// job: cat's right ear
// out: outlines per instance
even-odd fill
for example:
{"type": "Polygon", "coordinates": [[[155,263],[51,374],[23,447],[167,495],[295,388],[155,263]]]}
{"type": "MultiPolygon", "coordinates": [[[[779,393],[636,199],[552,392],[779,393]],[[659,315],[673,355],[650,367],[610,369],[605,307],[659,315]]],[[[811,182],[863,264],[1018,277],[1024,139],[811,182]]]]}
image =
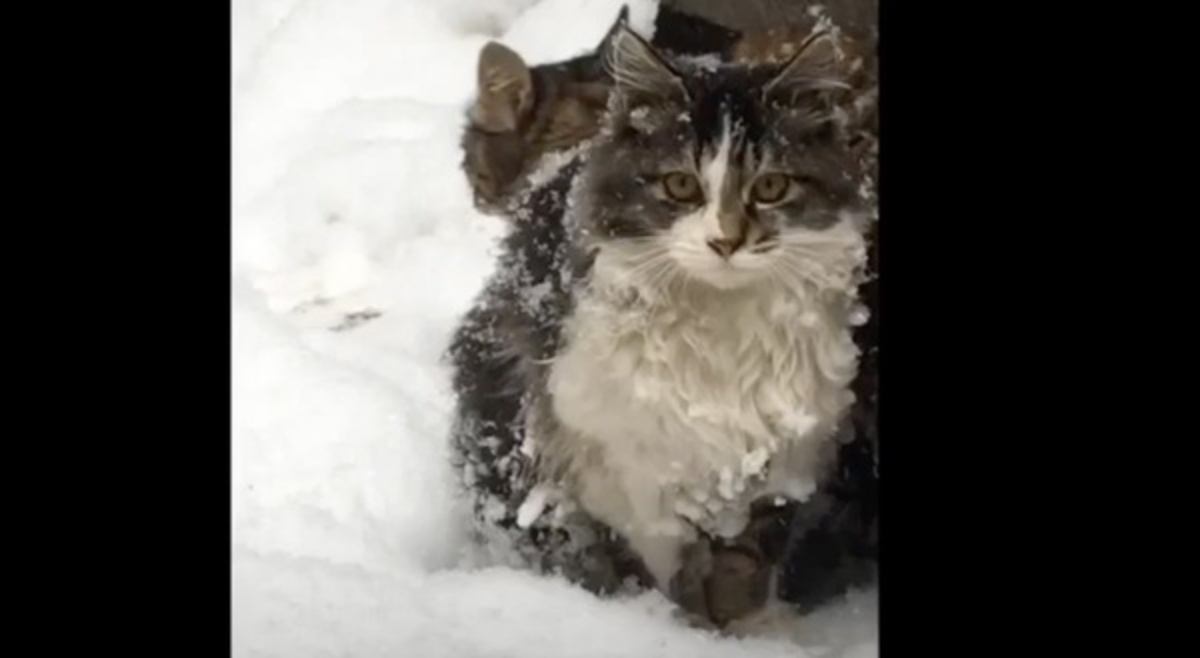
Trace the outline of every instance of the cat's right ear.
{"type": "Polygon", "coordinates": [[[812,35],[799,47],[799,51],[785,64],[777,75],[764,86],[764,95],[768,100],[772,99],[787,103],[794,103],[800,96],[814,94],[819,98],[827,98],[830,93],[836,93],[851,88],[845,81],[845,57],[835,39],[828,32],[819,32],[812,35]]]}
{"type": "Polygon", "coordinates": [[[618,96],[629,106],[665,100],[685,103],[688,95],[681,77],[655,48],[631,30],[626,23],[617,24],[610,43],[607,64],[618,96]]]}
{"type": "Polygon", "coordinates": [[[516,52],[498,42],[488,42],[480,52],[477,71],[477,93],[475,102],[470,111],[470,118],[477,127],[489,132],[508,132],[517,130],[521,120],[532,110],[534,99],[532,75],[528,66],[516,52]]]}

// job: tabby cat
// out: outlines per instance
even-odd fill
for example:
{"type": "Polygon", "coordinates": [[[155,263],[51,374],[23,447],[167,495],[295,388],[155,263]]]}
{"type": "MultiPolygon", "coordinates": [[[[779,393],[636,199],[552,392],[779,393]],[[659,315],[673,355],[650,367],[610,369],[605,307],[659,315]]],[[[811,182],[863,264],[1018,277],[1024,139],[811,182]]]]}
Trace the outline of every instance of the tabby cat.
{"type": "MultiPolygon", "coordinates": [[[[637,556],[650,569],[650,579],[679,598],[686,598],[687,587],[678,585],[684,554],[694,554],[696,544],[685,547],[689,535],[728,536],[735,538],[734,545],[746,546],[738,534],[747,521],[737,512],[750,506],[747,504],[727,505],[717,516],[733,511],[731,519],[706,518],[712,514],[696,510],[697,501],[676,491],[671,509],[659,509],[657,518],[646,517],[654,507],[649,500],[632,502],[647,493],[645,483],[655,490],[653,472],[630,478],[623,470],[642,468],[640,452],[637,460],[621,454],[620,437],[636,436],[639,427],[680,423],[680,418],[646,417],[613,435],[602,421],[599,428],[578,428],[579,425],[596,424],[596,418],[588,419],[588,399],[594,377],[602,374],[604,364],[575,364],[575,374],[565,374],[578,350],[555,354],[565,328],[576,327],[574,337],[566,340],[568,346],[589,334],[586,327],[604,325],[587,315],[570,315],[578,300],[575,296],[597,285],[590,257],[608,254],[618,262],[641,239],[683,232],[668,260],[658,259],[648,272],[672,271],[682,278],[685,291],[694,280],[704,284],[701,289],[709,292],[691,292],[680,299],[656,300],[671,313],[680,313],[690,305],[714,304],[718,297],[737,306],[737,297],[722,297],[731,290],[753,289],[762,273],[722,272],[713,278],[705,267],[691,267],[705,259],[681,245],[696,244],[688,238],[687,231],[695,232],[697,222],[664,215],[658,220],[661,226],[650,224],[645,212],[658,202],[679,210],[687,207],[688,200],[697,201],[707,193],[715,196],[706,215],[714,217],[721,236],[705,241],[703,246],[732,265],[738,259],[752,263],[770,258],[769,251],[788,252],[787,239],[797,235],[837,236],[826,247],[843,279],[852,269],[863,238],[841,213],[854,204],[859,186],[848,186],[848,181],[862,182],[863,175],[850,148],[840,149],[820,140],[835,140],[839,132],[820,128],[812,136],[799,127],[807,120],[826,127],[832,119],[830,98],[838,85],[819,85],[811,89],[811,66],[815,53],[835,51],[828,40],[804,50],[808,57],[797,56],[782,71],[776,68],[767,74],[741,68],[719,69],[716,73],[677,58],[672,64],[619,24],[611,35],[620,36],[620,47],[614,56],[618,90],[616,97],[626,104],[640,98],[655,101],[627,106],[624,113],[607,118],[609,130],[617,130],[619,126],[642,136],[626,135],[628,143],[620,155],[644,166],[671,160],[656,152],[672,145],[691,151],[694,158],[724,160],[724,165],[709,164],[704,176],[671,172],[656,184],[657,195],[646,196],[644,189],[653,186],[635,178],[633,182],[611,174],[608,177],[596,173],[602,165],[591,163],[583,169],[582,181],[605,181],[598,188],[584,185],[576,195],[582,208],[591,208],[591,215],[570,233],[559,222],[538,222],[522,228],[509,238],[500,272],[457,336],[454,353],[459,376],[455,380],[460,394],[460,421],[456,434],[465,458],[464,465],[478,484],[478,477],[491,481],[483,484],[483,489],[496,494],[480,507],[485,514],[490,513],[499,526],[534,525],[529,536],[537,537],[538,510],[545,503],[542,493],[532,490],[530,482],[540,481],[562,484],[568,492],[563,501],[582,503],[587,517],[600,517],[633,543],[637,556]],[[720,168],[728,180],[735,181],[759,164],[763,148],[797,169],[785,175],[776,171],[756,179],[749,192],[770,201],[770,195],[781,195],[762,209],[729,192],[726,184],[715,184],[722,177],[713,171],[720,168]],[[660,126],[665,120],[658,106],[675,104],[682,115],[696,118],[692,129],[672,132],[660,126]],[[637,198],[642,191],[640,202],[615,213],[610,204],[588,205],[592,199],[637,198]],[[589,284],[582,288],[562,276],[569,260],[582,260],[577,273],[589,284]],[[588,392],[572,413],[570,388],[588,381],[588,392]],[[794,153],[790,140],[816,139],[811,153],[794,153]],[[513,509],[510,502],[531,493],[532,511],[513,509]],[[538,460],[514,451],[515,446],[539,446],[538,460]],[[773,119],[772,128],[780,130],[778,135],[763,133],[763,125],[753,125],[773,119]],[[569,365],[545,368],[545,358],[554,358],[569,365]],[[808,103],[807,115],[792,107],[794,102],[808,103]],[[737,100],[736,107],[723,106],[715,98],[737,100]],[[633,145],[651,151],[640,161],[633,145]],[[563,409],[555,409],[550,400],[567,400],[563,409]],[[733,122],[720,125],[714,123],[716,115],[733,122]],[[736,153],[741,170],[733,167],[732,153],[736,153]],[[538,463],[541,473],[531,473],[530,466],[538,463]],[[686,90],[694,86],[697,97],[692,99],[686,90]],[[565,387],[554,393],[554,381],[565,387]],[[708,524],[698,534],[694,526],[708,524]],[[742,203],[741,213],[730,211],[742,203]],[[538,291],[534,301],[528,293],[538,291]],[[685,89],[681,99],[677,88],[685,89]],[[578,433],[577,440],[567,440],[578,433]],[[607,185],[616,185],[616,189],[608,189],[607,185]]],[[[853,342],[829,337],[835,334],[838,314],[847,311],[818,305],[793,319],[802,324],[816,316],[817,324],[832,323],[826,329],[829,335],[798,351],[795,345],[778,345],[787,360],[816,359],[809,363],[805,395],[795,390],[799,382],[774,382],[778,389],[764,394],[769,398],[792,395],[795,409],[818,410],[812,436],[831,434],[844,412],[846,375],[835,368],[832,380],[814,384],[814,373],[829,365],[803,350],[827,349],[853,361],[853,342]]],[[[657,464],[667,468],[680,463],[697,469],[675,483],[686,488],[685,483],[702,481],[706,474],[720,472],[715,462],[728,461],[731,455],[712,450],[714,445],[720,445],[719,436],[703,423],[690,427],[686,421],[675,430],[678,462],[657,464]],[[695,437],[711,434],[695,445],[695,437]]],[[[564,196],[581,165],[576,159],[558,177],[526,197],[524,209],[536,217],[562,217],[564,196]]],[[[506,97],[516,112],[475,111],[473,118],[491,122],[519,134],[522,124],[514,116],[538,117],[535,99],[555,98],[554,94],[531,97],[520,94],[521,83],[515,87],[500,85],[497,97],[516,89],[506,97]]],[[[828,519],[836,519],[835,523],[850,523],[845,515],[807,514],[814,521],[782,527],[804,528],[799,542],[793,531],[792,552],[823,544],[813,538],[838,536],[828,519]]],[[[736,414],[724,420],[744,442],[747,437],[760,439],[759,449],[774,446],[779,441],[779,428],[763,429],[771,423],[752,414],[738,419],[736,414]]],[[[791,472],[793,497],[804,498],[809,492],[795,490],[797,476],[811,488],[825,467],[818,448],[828,444],[813,438],[800,450],[796,462],[805,464],[801,477],[791,472]]],[[[519,61],[514,52],[487,48],[481,58],[481,73],[485,59],[511,64],[519,61]]],[[[770,285],[740,303],[750,305],[743,310],[752,311],[780,291],[770,285]]],[[[736,395],[711,382],[714,391],[692,391],[701,396],[716,395],[712,403],[736,403],[736,395]]],[[[821,294],[833,294],[844,302],[853,298],[850,278],[821,294]]],[[[724,326],[729,336],[708,336],[717,342],[712,347],[735,347],[738,332],[733,326],[724,326]]],[[[777,267],[821,269],[819,258],[812,262],[781,258],[777,267]]],[[[607,289],[615,284],[619,296],[633,294],[635,298],[655,292],[609,282],[600,287],[607,289]]],[[[559,515],[559,523],[541,527],[543,537],[556,533],[562,543],[563,514],[559,515]]],[[[803,290],[804,273],[774,273],[803,290]]],[[[594,523],[574,534],[590,535],[593,546],[598,532],[601,536],[606,531],[594,523]]],[[[688,395],[686,381],[660,387],[662,391],[674,390],[677,395],[688,395]]],[[[837,499],[837,487],[825,486],[815,498],[837,499]]],[[[604,153],[604,143],[610,147],[622,143],[611,135],[602,136],[599,153],[604,153]]],[[[610,411],[616,414],[638,408],[624,400],[610,411]]],[[[749,456],[752,462],[763,457],[761,450],[740,455],[743,469],[749,456]]],[[[653,442],[634,440],[634,452],[654,448],[653,442]]],[[[747,552],[762,551],[764,546],[779,544],[778,540],[752,544],[747,552]]],[[[570,147],[569,140],[541,139],[538,143],[570,147]]],[[[638,270],[648,270],[646,263],[629,268],[626,262],[624,273],[633,277],[638,270]]],[[[732,479],[715,484],[722,495],[729,494],[732,479]]],[[[541,89],[570,89],[569,84],[579,84],[580,78],[574,78],[568,85],[542,85],[541,89]]],[[[710,590],[707,615],[716,618],[722,615],[714,608],[710,590]]],[[[579,63],[553,70],[557,73],[582,70],[579,63]]],[[[603,108],[595,102],[590,117],[601,120],[603,108]]],[[[711,588],[719,573],[700,574],[711,588]]],[[[724,362],[711,354],[709,366],[716,367],[724,362]]],[[[674,359],[659,364],[668,369],[679,366],[674,359]]],[[[635,313],[653,318],[655,314],[642,307],[635,313]]],[[[621,264],[599,270],[623,272],[621,264]]],[[[556,131],[539,129],[532,132],[554,136],[556,131]]],[[[697,495],[707,498],[713,492],[701,489],[697,495]]],[[[867,512],[855,509],[860,522],[867,512]]],[[[508,66],[509,71],[522,71],[523,66],[508,66]]],[[[766,449],[774,462],[781,456],[766,449]]],[[[729,495],[744,499],[744,491],[729,495]]],[[[725,376],[744,376],[727,370],[725,376]]],[[[768,469],[787,474],[787,468],[768,469]]],[[[583,140],[595,136],[594,127],[583,140]]],[[[845,509],[856,507],[855,497],[845,509]]],[[[569,505],[560,505],[558,511],[569,510],[569,505]]],[[[737,480],[738,485],[746,487],[746,480],[737,480]]],[[[800,302],[791,298],[784,306],[800,302]]],[[[663,385],[652,376],[648,381],[663,385]]],[[[581,127],[586,121],[573,121],[581,127]]],[[[523,124],[527,128],[538,121],[523,124]]],[[[710,377],[722,374],[709,372],[710,377]]],[[[826,481],[836,483],[837,477],[826,481]]],[[[585,295],[581,299],[595,300],[585,295]]]]}

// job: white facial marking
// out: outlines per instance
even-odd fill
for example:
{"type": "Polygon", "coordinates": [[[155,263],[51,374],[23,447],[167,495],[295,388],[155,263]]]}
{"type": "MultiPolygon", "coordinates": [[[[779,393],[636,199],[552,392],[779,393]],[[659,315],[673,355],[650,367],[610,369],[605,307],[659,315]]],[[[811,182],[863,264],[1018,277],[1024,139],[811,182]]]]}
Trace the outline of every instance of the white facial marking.
{"type": "Polygon", "coordinates": [[[733,158],[733,131],[727,114],[723,120],[722,134],[715,151],[703,158],[698,176],[705,191],[705,204],[691,213],[678,219],[672,226],[667,236],[668,248],[672,258],[689,274],[718,288],[736,288],[757,279],[766,260],[763,256],[749,253],[747,249],[740,249],[727,260],[708,247],[708,241],[726,237],[719,222],[720,196],[734,165],[733,158]]]}
{"type": "Polygon", "coordinates": [[[705,187],[706,197],[706,203],[701,212],[703,213],[702,221],[705,229],[708,233],[707,239],[719,238],[723,236],[719,222],[718,213],[720,206],[719,198],[729,171],[729,161],[732,148],[732,138],[729,122],[729,118],[726,114],[723,121],[722,136],[715,154],[702,165],[701,177],[705,187]]]}

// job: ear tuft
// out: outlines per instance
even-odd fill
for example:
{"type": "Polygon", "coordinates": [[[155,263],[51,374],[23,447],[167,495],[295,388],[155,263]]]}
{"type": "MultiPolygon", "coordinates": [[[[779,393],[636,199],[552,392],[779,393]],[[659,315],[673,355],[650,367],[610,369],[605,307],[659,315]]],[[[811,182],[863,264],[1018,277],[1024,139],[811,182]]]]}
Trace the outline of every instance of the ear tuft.
{"type": "Polygon", "coordinates": [[[660,100],[671,100],[678,101],[686,99],[687,95],[682,79],[661,54],[626,25],[619,25],[611,40],[608,61],[608,68],[613,78],[617,92],[627,100],[649,101],[660,100]]]}
{"type": "Polygon", "coordinates": [[[798,52],[783,66],[778,75],[765,85],[764,90],[767,97],[793,100],[800,94],[808,92],[836,91],[849,89],[850,85],[845,82],[845,58],[833,36],[826,32],[818,32],[810,37],[800,47],[798,52]]]}

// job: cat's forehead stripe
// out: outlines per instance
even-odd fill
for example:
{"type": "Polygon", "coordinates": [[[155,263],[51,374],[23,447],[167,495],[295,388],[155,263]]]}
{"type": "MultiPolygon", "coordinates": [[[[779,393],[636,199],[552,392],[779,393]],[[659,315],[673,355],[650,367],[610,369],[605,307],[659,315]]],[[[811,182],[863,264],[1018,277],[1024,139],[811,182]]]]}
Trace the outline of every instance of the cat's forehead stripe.
{"type": "MultiPolygon", "coordinates": [[[[716,148],[710,151],[710,157],[706,158],[701,172],[708,199],[718,199],[722,196],[731,174],[731,164],[734,136],[729,116],[725,114],[723,119],[719,141],[716,148]]],[[[718,235],[722,233],[719,210],[721,205],[719,201],[708,203],[705,208],[703,221],[711,234],[718,235]]]]}
{"type": "Polygon", "coordinates": [[[721,190],[729,170],[730,155],[732,150],[733,138],[729,116],[725,115],[722,122],[722,127],[716,147],[710,151],[711,155],[706,160],[703,170],[703,176],[709,192],[714,194],[721,190]]]}
{"type": "Polygon", "coordinates": [[[715,81],[709,76],[702,76],[691,90],[694,99],[690,112],[697,139],[704,145],[714,144],[720,139],[724,121],[730,120],[737,135],[736,143],[748,142],[752,144],[758,141],[762,134],[762,118],[759,113],[757,94],[758,87],[750,80],[737,74],[715,81]]]}

